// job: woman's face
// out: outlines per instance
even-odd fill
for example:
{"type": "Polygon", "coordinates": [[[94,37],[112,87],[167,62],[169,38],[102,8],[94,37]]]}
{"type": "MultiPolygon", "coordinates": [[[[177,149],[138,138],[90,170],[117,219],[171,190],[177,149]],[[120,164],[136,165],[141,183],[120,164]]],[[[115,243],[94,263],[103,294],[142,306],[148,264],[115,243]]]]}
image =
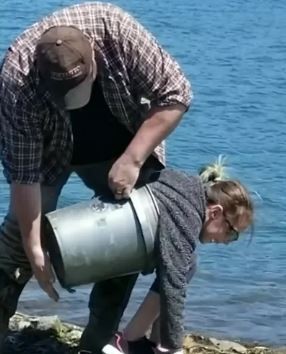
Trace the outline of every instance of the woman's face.
{"type": "Polygon", "coordinates": [[[228,216],[221,205],[217,204],[218,205],[210,205],[207,207],[206,218],[200,236],[200,243],[222,243],[227,244],[231,242],[236,241],[239,237],[239,232],[244,230],[247,226],[243,221],[243,217],[237,226],[232,219],[228,216]]]}

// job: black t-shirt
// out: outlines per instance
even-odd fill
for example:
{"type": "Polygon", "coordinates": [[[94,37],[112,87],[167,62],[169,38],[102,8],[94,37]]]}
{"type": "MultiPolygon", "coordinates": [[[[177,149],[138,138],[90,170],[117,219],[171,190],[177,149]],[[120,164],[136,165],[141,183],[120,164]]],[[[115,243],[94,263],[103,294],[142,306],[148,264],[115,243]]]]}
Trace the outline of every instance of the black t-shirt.
{"type": "Polygon", "coordinates": [[[105,101],[100,84],[97,79],[93,85],[91,97],[89,103],[82,108],[70,111],[70,115],[74,140],[73,151],[72,164],[79,165],[100,162],[112,159],[120,156],[129,144],[133,137],[133,135],[129,132],[125,126],[118,122],[117,118],[113,115],[105,101]]]}

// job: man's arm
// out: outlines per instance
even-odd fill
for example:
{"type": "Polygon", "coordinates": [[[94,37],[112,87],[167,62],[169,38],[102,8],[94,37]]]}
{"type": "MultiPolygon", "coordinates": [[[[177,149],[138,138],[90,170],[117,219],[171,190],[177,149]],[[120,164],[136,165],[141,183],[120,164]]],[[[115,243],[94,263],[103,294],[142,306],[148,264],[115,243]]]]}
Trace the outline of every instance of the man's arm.
{"type": "Polygon", "coordinates": [[[145,120],[140,127],[135,136],[127,148],[123,155],[127,156],[133,163],[141,167],[149,156],[154,150],[178,125],[186,109],[185,105],[179,104],[165,107],[153,107],[149,112],[145,120]]]}
{"type": "Polygon", "coordinates": [[[154,150],[156,146],[160,144],[175,128],[181,119],[186,107],[181,104],[178,104],[167,107],[154,107],[150,110],[148,115],[140,127],[135,136],[125,151],[113,166],[109,174],[109,184],[112,191],[118,199],[124,198],[128,198],[138,178],[140,170],[146,160],[154,150]]]}
{"type": "Polygon", "coordinates": [[[15,212],[19,225],[23,241],[23,245],[26,253],[31,263],[33,263],[38,251],[41,247],[40,232],[41,208],[41,198],[40,185],[41,184],[37,183],[30,185],[19,184],[12,181],[11,188],[11,200],[12,208],[15,212]]]}
{"type": "Polygon", "coordinates": [[[22,238],[23,246],[26,254],[30,262],[33,272],[41,287],[50,297],[56,301],[58,300],[58,295],[53,286],[55,279],[46,254],[43,251],[41,244],[41,197],[40,184],[36,183],[31,185],[27,185],[15,183],[11,183],[11,201],[12,207],[15,212],[18,222],[22,238]]]}
{"type": "Polygon", "coordinates": [[[135,136],[123,154],[114,164],[109,174],[109,186],[118,199],[128,197],[138,178],[140,169],[148,157],[154,150],[175,128],[178,124],[183,114],[188,108],[190,104],[192,96],[190,84],[182,72],[177,62],[161,47],[153,36],[139,23],[131,16],[125,13],[124,18],[120,23],[120,38],[119,45],[123,54],[130,82],[130,89],[134,97],[145,98],[149,100],[152,107],[148,114],[145,118],[135,136]]]}
{"type": "Polygon", "coordinates": [[[43,290],[47,292],[49,296],[56,300],[58,297],[51,285],[53,280],[51,273],[51,269],[49,260],[41,247],[41,238],[40,233],[41,221],[41,210],[40,173],[42,161],[43,139],[40,123],[40,116],[39,111],[30,96],[25,95],[22,87],[15,78],[12,82],[8,71],[14,67],[7,62],[1,73],[0,80],[0,97],[2,97],[0,105],[1,154],[2,161],[4,168],[4,172],[8,182],[11,186],[11,193],[10,197],[12,206],[18,222],[23,242],[23,246],[32,268],[34,274],[43,290]]]}

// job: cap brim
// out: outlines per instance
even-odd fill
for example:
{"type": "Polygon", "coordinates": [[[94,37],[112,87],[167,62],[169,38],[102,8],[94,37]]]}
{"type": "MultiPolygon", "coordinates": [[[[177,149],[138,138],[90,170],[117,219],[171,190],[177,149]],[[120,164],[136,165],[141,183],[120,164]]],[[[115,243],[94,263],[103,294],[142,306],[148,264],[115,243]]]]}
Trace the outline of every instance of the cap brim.
{"type": "Polygon", "coordinates": [[[93,84],[93,80],[91,76],[88,76],[86,79],[74,88],[68,91],[66,95],[64,97],[64,104],[66,109],[68,110],[72,110],[81,108],[88,104],[89,101],[91,96],[92,88],[93,84]]]}

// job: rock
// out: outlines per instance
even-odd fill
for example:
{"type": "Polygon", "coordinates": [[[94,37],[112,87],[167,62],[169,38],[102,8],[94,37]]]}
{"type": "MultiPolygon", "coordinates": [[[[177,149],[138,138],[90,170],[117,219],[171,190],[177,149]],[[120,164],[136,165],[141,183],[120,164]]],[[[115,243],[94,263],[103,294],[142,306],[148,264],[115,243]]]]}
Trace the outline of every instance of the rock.
{"type": "Polygon", "coordinates": [[[252,354],[262,354],[266,353],[268,353],[266,352],[270,350],[266,347],[262,346],[256,346],[251,349],[252,350],[252,354]]]}
{"type": "Polygon", "coordinates": [[[238,353],[247,353],[247,348],[240,344],[235,342],[224,340],[219,340],[214,338],[210,338],[210,342],[220,349],[220,350],[227,351],[232,351],[238,353]]]}
{"type": "Polygon", "coordinates": [[[83,331],[79,330],[74,329],[76,330],[71,330],[71,332],[69,334],[69,338],[74,341],[79,341],[81,336],[82,332],[83,331]]]}
{"type": "Polygon", "coordinates": [[[41,331],[45,331],[54,330],[58,332],[60,331],[61,327],[61,323],[58,317],[59,316],[41,316],[43,317],[32,318],[30,322],[31,322],[32,327],[41,331]]]}
{"type": "Polygon", "coordinates": [[[25,328],[29,327],[31,324],[31,322],[24,320],[22,322],[21,320],[18,324],[18,328],[16,328],[20,331],[21,331],[25,328]]]}
{"type": "MultiPolygon", "coordinates": [[[[78,350],[78,345],[82,332],[82,328],[77,326],[61,322],[57,316],[32,317],[17,313],[10,321],[10,330],[6,342],[4,350],[1,354],[77,354],[78,350]]],[[[256,343],[252,345],[243,346],[243,345],[235,342],[210,338],[200,335],[186,335],[184,343],[184,353],[187,354],[276,354],[286,354],[286,348],[276,349],[272,349],[260,346],[256,343]]]]}
{"type": "Polygon", "coordinates": [[[63,323],[60,320],[57,316],[30,317],[22,314],[17,313],[10,321],[10,330],[4,347],[3,354],[76,354],[78,344],[82,331],[80,327],[63,323]]]}

